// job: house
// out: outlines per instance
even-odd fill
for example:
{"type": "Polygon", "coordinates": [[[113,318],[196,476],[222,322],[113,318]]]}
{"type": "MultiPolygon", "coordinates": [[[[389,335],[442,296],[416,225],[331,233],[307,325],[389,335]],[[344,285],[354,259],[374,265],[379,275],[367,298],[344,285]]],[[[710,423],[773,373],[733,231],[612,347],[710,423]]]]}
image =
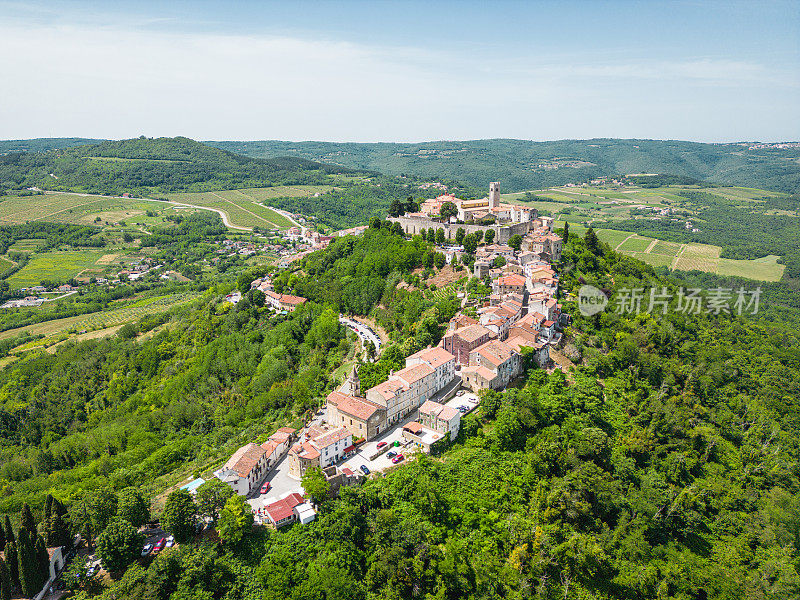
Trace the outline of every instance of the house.
{"type": "Polygon", "coordinates": [[[266,442],[261,445],[265,452],[267,459],[267,469],[272,468],[283,456],[288,450],[296,430],[287,427],[283,427],[270,436],[266,442]]]}
{"type": "Polygon", "coordinates": [[[449,331],[444,337],[442,342],[444,349],[456,357],[456,359],[461,365],[469,365],[469,353],[479,346],[489,341],[495,334],[487,328],[481,325],[476,323],[460,329],[449,331]]]}
{"type": "Polygon", "coordinates": [[[509,345],[499,340],[492,340],[470,352],[469,366],[462,368],[462,380],[464,385],[475,391],[488,388],[495,389],[502,389],[522,372],[523,363],[521,355],[509,345]]]}
{"type": "Polygon", "coordinates": [[[308,468],[313,467],[325,468],[343,458],[347,453],[353,449],[353,434],[346,428],[341,426],[336,428],[326,427],[310,427],[303,439],[289,449],[289,475],[300,479],[308,468]]]}
{"type": "Polygon", "coordinates": [[[541,367],[545,367],[550,363],[549,346],[545,341],[539,340],[538,334],[532,333],[527,329],[515,327],[510,330],[508,339],[504,342],[512,349],[521,354],[523,348],[531,348],[533,351],[533,360],[541,367]]]}
{"type": "Polygon", "coordinates": [[[406,358],[406,367],[396,372],[391,373],[388,380],[366,391],[366,400],[386,409],[386,423],[390,424],[396,422],[417,408],[426,400],[440,391],[455,379],[455,357],[440,346],[420,351],[406,358]]]}
{"type": "Polygon", "coordinates": [[[292,312],[307,301],[305,298],[286,294],[282,294],[279,300],[280,304],[280,308],[289,312],[292,312]]]}
{"type": "Polygon", "coordinates": [[[425,426],[435,431],[446,434],[449,433],[451,442],[457,437],[460,427],[461,413],[455,407],[447,406],[428,400],[419,408],[419,421],[425,426]]]}
{"type": "Polygon", "coordinates": [[[413,443],[414,447],[420,449],[425,452],[430,452],[432,446],[446,439],[444,433],[438,432],[431,429],[418,422],[413,421],[404,425],[401,432],[401,437],[405,440],[413,443]]]}
{"type": "Polygon", "coordinates": [[[385,429],[386,408],[362,398],[346,394],[339,391],[333,391],[327,397],[327,421],[333,426],[338,426],[347,428],[355,438],[362,438],[369,441],[385,429]]]}
{"type": "Polygon", "coordinates": [[[267,470],[267,458],[264,449],[257,444],[249,443],[236,451],[229,459],[222,468],[214,473],[217,478],[230,485],[234,492],[246,496],[257,487],[267,470]]]}
{"type": "Polygon", "coordinates": [[[297,492],[292,492],[265,506],[264,511],[270,523],[277,528],[281,527],[294,522],[308,523],[314,520],[316,513],[309,503],[297,492]]]}
{"type": "Polygon", "coordinates": [[[493,282],[493,288],[496,293],[504,294],[513,293],[524,294],[526,290],[526,278],[517,274],[511,274],[509,275],[502,276],[493,282]]]}

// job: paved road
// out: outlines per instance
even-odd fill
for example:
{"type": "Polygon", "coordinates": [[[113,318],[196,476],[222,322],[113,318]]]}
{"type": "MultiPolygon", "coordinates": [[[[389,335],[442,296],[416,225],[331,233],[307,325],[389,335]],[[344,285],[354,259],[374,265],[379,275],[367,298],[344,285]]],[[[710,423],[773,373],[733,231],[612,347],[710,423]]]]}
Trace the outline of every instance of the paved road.
{"type": "Polygon", "coordinates": [[[365,348],[367,340],[368,341],[372,342],[375,348],[375,354],[377,357],[380,353],[381,347],[381,342],[380,337],[365,325],[341,315],[340,314],[339,321],[346,326],[354,331],[361,339],[365,348]]]}

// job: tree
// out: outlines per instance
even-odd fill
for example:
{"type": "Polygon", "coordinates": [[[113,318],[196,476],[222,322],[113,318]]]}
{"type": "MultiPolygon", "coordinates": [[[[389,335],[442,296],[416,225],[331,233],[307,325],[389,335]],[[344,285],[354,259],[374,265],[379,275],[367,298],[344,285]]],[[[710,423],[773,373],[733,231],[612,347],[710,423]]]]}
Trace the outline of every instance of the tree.
{"type": "Polygon", "coordinates": [[[484,236],[484,231],[482,230],[477,230],[475,233],[476,239],[479,244],[482,240],[484,236]]]}
{"type": "Polygon", "coordinates": [[[391,229],[392,233],[396,235],[404,236],[406,234],[405,233],[402,226],[399,222],[394,222],[391,229]]]}
{"type": "Polygon", "coordinates": [[[381,219],[378,217],[371,217],[369,223],[369,227],[372,229],[380,229],[381,227],[381,219]]]}
{"type": "Polygon", "coordinates": [[[106,569],[110,571],[121,571],[140,556],[144,538],[131,523],[122,519],[114,519],[98,537],[96,541],[97,553],[106,569]]]}
{"type": "Polygon", "coordinates": [[[142,494],[138,488],[129,487],[122,490],[118,493],[118,506],[116,516],[128,522],[132,525],[137,528],[148,522],[150,518],[149,502],[142,494]]]}
{"type": "Polygon", "coordinates": [[[53,497],[49,492],[46,496],[44,510],[44,519],[45,521],[49,520],[52,514],[53,501],[53,497]]]}
{"type": "Polygon", "coordinates": [[[19,580],[22,591],[24,595],[31,597],[37,593],[40,588],[38,587],[39,577],[36,562],[35,546],[26,528],[20,528],[18,535],[18,548],[17,555],[19,580]]]}
{"type": "Polygon", "coordinates": [[[427,232],[427,241],[432,243],[435,242],[436,236],[436,232],[435,228],[429,228],[427,232]]]}
{"type": "Polygon", "coordinates": [[[228,499],[232,497],[234,493],[231,487],[215,477],[204,483],[197,488],[195,498],[200,514],[211,517],[215,522],[228,499]]]}
{"type": "Polygon", "coordinates": [[[90,577],[87,573],[87,564],[85,556],[79,555],[74,558],[69,565],[63,572],[62,579],[66,588],[73,592],[84,591],[87,596],[91,597],[98,594],[102,590],[102,585],[96,575],[90,577]]]}
{"type": "Polygon", "coordinates": [[[123,233],[123,240],[125,243],[129,243],[133,241],[133,236],[127,231],[123,233]]]}
{"type": "Polygon", "coordinates": [[[516,251],[520,250],[522,242],[522,238],[519,234],[515,234],[508,240],[508,245],[516,251]]]}
{"type": "Polygon", "coordinates": [[[464,228],[460,227],[459,227],[456,232],[455,240],[458,245],[461,245],[465,236],[465,232],[464,228]]]}
{"type": "Polygon", "coordinates": [[[5,515],[3,526],[4,535],[7,543],[16,541],[10,519],[9,515],[5,515]]]}
{"type": "Polygon", "coordinates": [[[13,588],[19,588],[20,586],[19,572],[18,553],[16,543],[12,541],[7,543],[4,553],[6,563],[13,588]]]}
{"type": "Polygon", "coordinates": [[[426,240],[427,238],[427,232],[425,228],[421,228],[419,234],[423,240],[426,240]]]}
{"type": "Polygon", "coordinates": [[[45,543],[41,535],[37,537],[35,545],[35,566],[38,576],[37,588],[41,589],[49,578],[49,568],[50,562],[45,543]]]}
{"type": "Polygon", "coordinates": [[[101,532],[110,523],[117,513],[118,499],[115,493],[110,488],[102,488],[91,493],[89,500],[89,508],[94,532],[101,532]]]}
{"type": "Polygon", "coordinates": [[[31,536],[35,536],[37,532],[37,528],[36,523],[31,510],[27,502],[23,504],[21,515],[21,527],[27,530],[27,531],[31,536]]]}
{"type": "Polygon", "coordinates": [[[84,497],[72,504],[70,508],[70,521],[73,527],[86,541],[90,549],[92,547],[95,530],[94,526],[92,522],[90,502],[88,495],[84,495],[84,497]]]}
{"type": "Polygon", "coordinates": [[[166,530],[173,534],[178,542],[183,542],[189,540],[194,533],[196,506],[189,491],[179,489],[170,493],[167,498],[161,520],[163,525],[166,530]]]}
{"type": "Polygon", "coordinates": [[[222,542],[228,545],[237,545],[252,527],[254,519],[251,509],[247,504],[243,496],[235,494],[226,501],[225,505],[220,514],[219,522],[217,526],[217,531],[222,542]]]}
{"type": "Polygon", "coordinates": [[[320,467],[310,467],[305,472],[301,480],[303,489],[317,502],[321,502],[328,498],[330,490],[330,485],[320,467]]]}
{"type": "Polygon", "coordinates": [[[436,252],[434,255],[434,263],[437,268],[441,269],[445,266],[446,262],[446,258],[444,254],[440,252],[436,252]]]}
{"type": "Polygon", "coordinates": [[[437,229],[436,234],[436,243],[442,245],[445,241],[445,233],[443,229],[437,229]]]}
{"type": "Polygon", "coordinates": [[[458,215],[458,208],[453,202],[447,201],[442,204],[440,210],[440,215],[443,219],[447,220],[458,215]]]}
{"type": "Polygon", "coordinates": [[[405,202],[398,198],[395,198],[390,205],[388,212],[389,216],[394,217],[398,217],[405,214],[405,202]]]}
{"type": "Polygon", "coordinates": [[[45,525],[45,540],[47,547],[60,546],[71,546],[71,539],[69,529],[63,518],[57,512],[53,512],[50,518],[45,525]]]}
{"type": "Polygon", "coordinates": [[[569,222],[565,221],[564,227],[563,238],[563,242],[565,245],[568,241],[569,237],[569,222]]]}
{"type": "Polygon", "coordinates": [[[11,600],[12,588],[11,575],[4,559],[0,556],[0,600],[11,600]]]}
{"type": "Polygon", "coordinates": [[[584,240],[587,247],[593,254],[597,254],[599,246],[599,241],[592,227],[589,227],[585,234],[584,240]]]}
{"type": "Polygon", "coordinates": [[[474,233],[470,233],[464,236],[463,244],[465,252],[470,254],[474,254],[477,248],[478,241],[476,236],[474,233]]]}
{"type": "Polygon", "coordinates": [[[484,235],[485,243],[488,245],[492,244],[494,240],[495,236],[495,230],[493,229],[487,229],[484,235]]]}

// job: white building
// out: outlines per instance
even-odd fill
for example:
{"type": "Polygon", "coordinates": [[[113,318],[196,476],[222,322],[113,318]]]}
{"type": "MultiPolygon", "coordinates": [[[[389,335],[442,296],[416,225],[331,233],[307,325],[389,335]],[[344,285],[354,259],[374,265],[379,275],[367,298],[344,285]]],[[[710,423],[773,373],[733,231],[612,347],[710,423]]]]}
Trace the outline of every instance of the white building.
{"type": "Polygon", "coordinates": [[[262,447],[253,443],[249,443],[236,451],[225,464],[225,465],[214,473],[217,478],[231,486],[234,492],[241,495],[247,495],[258,486],[268,467],[266,452],[262,447]]]}

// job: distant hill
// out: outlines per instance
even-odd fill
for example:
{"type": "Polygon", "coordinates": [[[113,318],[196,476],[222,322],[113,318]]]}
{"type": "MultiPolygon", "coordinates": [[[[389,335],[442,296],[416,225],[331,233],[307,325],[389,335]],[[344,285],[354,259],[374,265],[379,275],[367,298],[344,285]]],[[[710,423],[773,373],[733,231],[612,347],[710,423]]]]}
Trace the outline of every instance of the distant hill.
{"type": "Polygon", "coordinates": [[[0,186],[11,189],[34,187],[49,190],[64,190],[89,193],[149,195],[172,192],[188,192],[270,186],[327,183],[333,173],[353,173],[351,169],[317,162],[299,157],[283,157],[264,159],[248,157],[206,145],[184,137],[168,138],[141,138],[111,141],[40,152],[17,153],[0,156],[0,186]]]}
{"type": "Polygon", "coordinates": [[[508,139],[492,139],[469,141],[440,141],[408,144],[392,143],[348,143],[261,141],[244,142],[214,141],[205,143],[250,157],[296,156],[354,168],[374,170],[391,175],[404,174],[433,179],[455,179],[465,184],[487,188],[490,181],[500,181],[504,191],[521,191],[585,181],[598,176],[640,173],[658,173],[689,177],[704,181],[782,191],[792,193],[800,191],[800,148],[749,147],[757,144],[713,144],[675,141],[603,139],[538,142],[508,139]]]}
{"type": "Polygon", "coordinates": [[[15,140],[0,140],[0,154],[5,154],[19,152],[45,152],[54,149],[60,149],[74,146],[96,144],[105,141],[101,139],[77,138],[33,138],[35,139],[15,140]]]}

